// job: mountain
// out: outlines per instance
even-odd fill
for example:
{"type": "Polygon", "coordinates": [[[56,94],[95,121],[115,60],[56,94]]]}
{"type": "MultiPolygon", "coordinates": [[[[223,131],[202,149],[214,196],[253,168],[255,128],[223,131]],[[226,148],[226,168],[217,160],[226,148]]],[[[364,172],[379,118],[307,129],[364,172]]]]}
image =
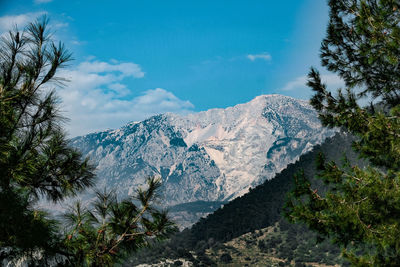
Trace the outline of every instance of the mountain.
{"type": "Polygon", "coordinates": [[[324,185],[311,178],[316,176],[316,166],[315,161],[319,153],[323,153],[328,161],[335,161],[340,163],[345,154],[351,164],[365,166],[366,162],[359,159],[357,154],[352,150],[352,142],[356,139],[348,134],[340,132],[331,138],[327,138],[322,145],[317,145],[309,152],[303,155],[294,163],[290,164],[273,178],[256,187],[246,194],[233,200],[206,217],[201,219],[189,229],[184,230],[173,237],[167,242],[147,250],[139,251],[128,260],[124,266],[134,266],[141,263],[156,263],[162,261],[182,258],[198,266],[217,266],[223,254],[228,253],[232,259],[232,266],[246,266],[242,261],[249,257],[248,266],[256,266],[255,261],[268,258],[283,262],[278,266],[293,266],[293,261],[310,264],[314,263],[347,266],[345,261],[340,258],[340,249],[327,240],[318,244],[316,234],[307,229],[304,225],[294,224],[289,224],[281,215],[287,193],[293,188],[294,174],[303,169],[305,175],[311,179],[319,192],[323,192],[324,185]],[[258,251],[250,248],[257,246],[261,255],[247,255],[250,249],[254,253],[258,251]],[[248,244],[240,248],[234,244],[241,240],[248,244]],[[270,229],[266,235],[265,231],[266,227],[270,229]],[[248,238],[250,233],[253,238],[248,238]],[[227,244],[232,248],[226,248],[227,244]]]}
{"type": "Polygon", "coordinates": [[[115,189],[120,196],[130,195],[138,186],[143,185],[146,177],[154,175],[161,177],[163,184],[163,205],[169,206],[198,201],[214,202],[219,201],[228,201],[243,195],[252,187],[256,186],[273,177],[291,163],[297,160],[300,155],[310,150],[313,146],[322,142],[327,137],[333,135],[334,131],[322,128],[315,112],[307,102],[280,95],[261,95],[249,102],[224,109],[215,109],[183,116],[169,113],[155,116],[143,121],[130,123],[117,130],[108,130],[74,138],[72,142],[85,156],[89,156],[96,167],[96,172],[99,178],[97,185],[115,189]]]}

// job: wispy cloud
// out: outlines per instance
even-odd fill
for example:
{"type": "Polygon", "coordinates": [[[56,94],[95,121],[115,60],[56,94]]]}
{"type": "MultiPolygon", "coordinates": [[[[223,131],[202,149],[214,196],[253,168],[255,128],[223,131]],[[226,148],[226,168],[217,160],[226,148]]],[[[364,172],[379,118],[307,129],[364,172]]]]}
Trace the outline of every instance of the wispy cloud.
{"type": "MultiPolygon", "coordinates": [[[[291,91],[303,88],[306,88],[306,85],[308,78],[307,76],[300,76],[289,82],[280,90],[285,91],[291,91]]],[[[325,75],[321,75],[321,78],[322,82],[326,83],[328,87],[337,87],[342,86],[344,85],[344,81],[340,79],[341,78],[336,75],[332,74],[329,74],[325,75]]]]}
{"type": "Polygon", "coordinates": [[[78,46],[86,44],[86,42],[85,41],[71,40],[70,39],[70,44],[77,46],[78,46]]]}
{"type": "Polygon", "coordinates": [[[69,23],[65,23],[59,22],[60,23],[56,23],[52,25],[55,29],[65,28],[69,26],[69,23]]]}
{"type": "MultiPolygon", "coordinates": [[[[87,43],[84,41],[78,40],[74,34],[69,31],[69,23],[64,20],[68,19],[68,20],[72,19],[63,15],[56,18],[49,16],[50,20],[49,21],[48,29],[52,36],[53,41],[57,42],[59,41],[64,42],[68,45],[83,45],[87,43]]],[[[0,17],[0,36],[6,36],[8,31],[13,30],[15,25],[21,32],[26,27],[28,23],[35,22],[38,18],[49,13],[45,11],[41,11],[39,12],[30,12],[21,14],[13,15],[7,15],[0,17]]]]}
{"type": "Polygon", "coordinates": [[[36,18],[48,13],[43,11],[44,12],[32,12],[16,15],[8,15],[0,17],[0,32],[4,32],[12,29],[15,25],[19,27],[19,28],[23,28],[27,24],[30,22],[35,21],[36,18]]]}
{"type": "Polygon", "coordinates": [[[98,73],[119,73],[119,79],[131,76],[135,78],[140,78],[144,77],[144,73],[141,69],[139,65],[134,63],[121,63],[115,62],[112,64],[106,62],[96,61],[88,61],[81,63],[78,67],[78,71],[89,74],[98,73]]]}
{"type": "Polygon", "coordinates": [[[37,4],[48,3],[54,1],[52,0],[34,0],[34,3],[37,4]]]}
{"type": "Polygon", "coordinates": [[[307,82],[307,76],[301,76],[287,83],[286,84],[281,90],[284,91],[291,91],[297,88],[301,87],[305,87],[307,82]]]}
{"type": "Polygon", "coordinates": [[[93,59],[82,63],[74,68],[62,70],[59,74],[71,81],[58,91],[63,103],[63,109],[66,117],[71,118],[67,128],[72,136],[80,135],[95,131],[103,130],[107,128],[117,128],[128,122],[142,120],[152,115],[168,112],[181,113],[188,113],[195,107],[189,101],[181,100],[172,93],[162,88],[158,88],[142,92],[141,95],[134,97],[132,92],[124,83],[124,79],[129,78],[142,78],[145,74],[139,65],[131,62],[127,63],[94,61],[93,59]]]}
{"type": "Polygon", "coordinates": [[[269,53],[263,52],[265,53],[255,54],[248,54],[247,57],[249,60],[254,61],[258,59],[264,60],[266,61],[270,61],[271,59],[271,55],[269,53]]]}
{"type": "Polygon", "coordinates": [[[162,113],[168,112],[183,113],[187,113],[189,110],[194,108],[194,105],[189,101],[182,100],[177,97],[172,93],[161,88],[155,88],[157,89],[146,90],[142,95],[138,97],[133,99],[133,101],[136,107],[140,107],[140,111],[145,111],[149,114],[162,113]]]}

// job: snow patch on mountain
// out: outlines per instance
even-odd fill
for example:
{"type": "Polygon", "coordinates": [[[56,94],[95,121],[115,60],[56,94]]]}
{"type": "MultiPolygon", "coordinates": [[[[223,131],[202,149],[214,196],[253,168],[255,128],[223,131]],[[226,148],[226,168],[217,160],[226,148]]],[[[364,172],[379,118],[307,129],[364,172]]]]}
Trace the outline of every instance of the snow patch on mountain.
{"type": "Polygon", "coordinates": [[[91,134],[73,139],[73,144],[92,159],[99,177],[99,185],[115,188],[121,196],[132,194],[137,187],[143,184],[147,176],[156,175],[162,178],[163,183],[164,205],[170,205],[201,200],[207,201],[230,200],[247,192],[249,188],[257,185],[268,179],[273,178],[275,174],[297,159],[302,154],[308,151],[315,145],[320,143],[327,137],[332,135],[334,131],[321,127],[316,113],[307,102],[280,95],[262,95],[249,102],[224,109],[213,109],[184,116],[169,113],[152,117],[144,121],[131,123],[119,129],[91,134]]]}

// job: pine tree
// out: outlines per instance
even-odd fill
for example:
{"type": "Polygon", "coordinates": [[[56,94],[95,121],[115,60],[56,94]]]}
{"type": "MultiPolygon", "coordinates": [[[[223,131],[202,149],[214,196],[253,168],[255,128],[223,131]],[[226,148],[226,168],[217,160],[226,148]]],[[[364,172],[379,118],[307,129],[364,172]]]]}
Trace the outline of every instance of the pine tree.
{"type": "Polygon", "coordinates": [[[58,101],[54,92],[51,88],[58,82],[63,81],[55,75],[57,70],[65,66],[72,57],[61,43],[57,44],[51,41],[47,28],[48,20],[44,17],[34,23],[30,23],[25,30],[21,32],[16,29],[1,37],[0,52],[0,240],[1,254],[0,259],[13,256],[29,255],[40,250],[44,253],[56,253],[57,242],[59,235],[56,221],[48,218],[45,212],[39,210],[34,207],[35,202],[41,197],[45,197],[51,201],[61,201],[67,196],[73,195],[92,184],[93,178],[92,168],[79,152],[70,147],[62,128],[63,119],[59,114],[57,105],[58,101]]]}
{"type": "Polygon", "coordinates": [[[92,206],[86,207],[78,203],[72,211],[64,216],[65,221],[60,222],[36,207],[37,201],[44,197],[51,202],[61,201],[80,192],[93,185],[94,178],[93,167],[88,163],[88,159],[82,159],[80,152],[71,147],[61,125],[65,119],[59,115],[57,96],[52,88],[66,81],[55,74],[70,61],[71,56],[61,43],[57,44],[53,43],[47,30],[48,20],[44,17],[27,26],[26,30],[20,32],[16,29],[1,39],[0,48],[0,263],[25,256],[30,266],[45,266],[56,263],[60,266],[111,266],[125,255],[156,240],[161,240],[176,230],[175,226],[168,218],[166,213],[153,207],[161,181],[149,178],[147,190],[138,190],[138,204],[132,198],[119,201],[114,194],[106,192],[97,194],[98,200],[92,206]]]}
{"type": "Polygon", "coordinates": [[[87,208],[83,207],[80,202],[76,202],[74,206],[70,207],[70,211],[64,215],[67,227],[64,243],[71,255],[68,259],[68,264],[72,266],[113,266],[114,263],[140,248],[148,246],[156,241],[162,240],[168,237],[173,233],[177,231],[176,225],[168,219],[166,212],[157,210],[154,206],[158,196],[158,190],[161,185],[160,179],[150,178],[147,181],[147,189],[143,190],[139,188],[135,197],[130,199],[118,200],[116,194],[105,190],[96,192],[96,200],[87,208]]]}
{"type": "Polygon", "coordinates": [[[295,178],[295,187],[289,195],[285,208],[285,215],[290,221],[304,223],[322,237],[329,238],[343,247],[343,254],[354,266],[400,266],[400,105],[400,14],[398,1],[390,0],[329,0],[330,18],[326,37],[321,44],[321,55],[322,65],[345,81],[345,91],[339,89],[335,97],[322,82],[318,71],[312,68],[309,74],[308,84],[315,93],[310,102],[318,112],[323,126],[342,128],[357,137],[352,147],[369,164],[365,168],[353,165],[345,159],[342,164],[335,162],[325,162],[323,155],[318,158],[317,163],[319,173],[317,178],[325,183],[325,190],[317,191],[312,180],[300,172],[295,178]],[[360,106],[359,100],[366,97],[371,101],[370,105],[360,106]]]}

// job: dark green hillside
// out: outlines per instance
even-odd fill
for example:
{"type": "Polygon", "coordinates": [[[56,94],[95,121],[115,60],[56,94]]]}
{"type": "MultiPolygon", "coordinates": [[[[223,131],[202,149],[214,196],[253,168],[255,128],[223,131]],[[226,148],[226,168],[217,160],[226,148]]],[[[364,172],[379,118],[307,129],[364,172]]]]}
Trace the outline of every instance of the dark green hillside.
{"type": "Polygon", "coordinates": [[[194,213],[198,212],[202,212],[206,213],[215,211],[215,209],[225,204],[226,204],[226,202],[214,201],[196,201],[194,202],[184,203],[173,206],[169,208],[170,213],[171,212],[176,212],[185,211],[194,213]]]}
{"type": "MultiPolygon", "coordinates": [[[[306,175],[310,177],[315,174],[315,160],[319,152],[323,152],[327,157],[328,160],[337,160],[342,158],[345,153],[351,159],[357,159],[354,153],[351,149],[351,138],[345,134],[337,134],[335,137],[327,139],[322,146],[317,146],[310,152],[304,155],[295,163],[291,164],[274,178],[253,189],[247,194],[232,201],[216,211],[205,219],[202,219],[189,230],[184,231],[182,235],[187,236],[186,240],[191,240],[195,242],[212,238],[217,241],[227,241],[251,231],[271,226],[281,218],[282,207],[287,193],[293,186],[293,177],[295,173],[301,169],[304,169],[306,175]]],[[[196,243],[186,243],[187,246],[192,247],[196,243]]]]}
{"type": "MultiPolygon", "coordinates": [[[[306,175],[311,176],[315,175],[315,160],[319,152],[323,152],[326,156],[328,160],[340,160],[346,154],[351,161],[358,160],[351,148],[352,138],[346,134],[340,133],[333,137],[328,139],[321,145],[317,146],[310,152],[300,157],[298,161],[293,164],[291,164],[274,178],[255,188],[245,195],[234,200],[225,205],[206,218],[201,220],[190,229],[187,229],[177,235],[167,244],[149,251],[144,251],[132,259],[131,263],[158,261],[162,258],[176,258],[181,257],[190,259],[191,255],[188,251],[195,251],[197,258],[196,262],[201,262],[210,265],[211,263],[204,252],[208,247],[213,247],[247,233],[274,225],[278,222],[283,222],[282,214],[282,208],[287,192],[293,187],[293,176],[299,170],[304,169],[306,175]]],[[[290,227],[290,234],[293,240],[289,244],[294,249],[301,246],[300,240],[309,238],[315,241],[315,234],[309,232],[306,228],[285,223],[286,227],[290,227]],[[298,231],[298,238],[294,235],[298,231]]],[[[332,249],[336,253],[335,258],[338,254],[338,249],[332,249]]]]}

